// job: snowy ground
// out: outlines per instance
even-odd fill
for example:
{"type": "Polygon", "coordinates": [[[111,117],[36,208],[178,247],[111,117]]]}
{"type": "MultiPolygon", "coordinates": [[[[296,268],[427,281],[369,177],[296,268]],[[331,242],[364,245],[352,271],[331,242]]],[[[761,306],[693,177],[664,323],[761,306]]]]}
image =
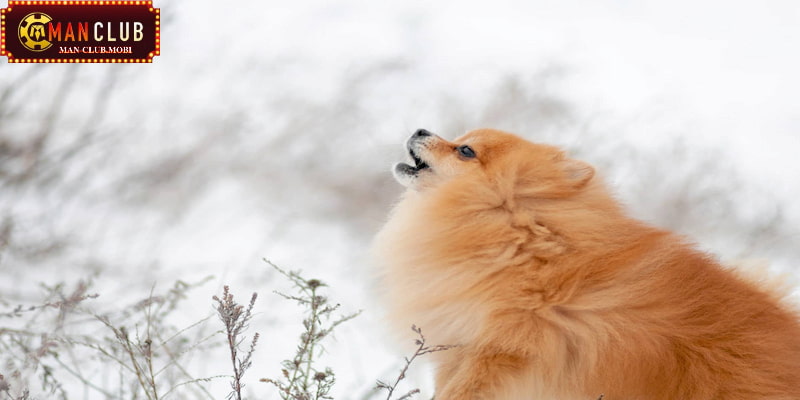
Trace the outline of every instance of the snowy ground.
{"type": "MultiPolygon", "coordinates": [[[[288,288],[260,259],[324,279],[345,311],[364,309],[364,315],[342,327],[335,342],[328,345],[330,363],[338,371],[337,398],[360,398],[375,379],[389,379],[403,354],[383,330],[366,248],[400,189],[388,174],[391,163],[402,159],[402,141],[419,126],[451,138],[475,127],[492,126],[563,146],[599,166],[637,216],[690,235],[726,260],[767,259],[774,270],[795,274],[800,254],[800,164],[796,156],[800,146],[800,5],[795,1],[612,1],[378,2],[368,0],[283,2],[240,0],[234,7],[211,0],[156,0],[164,18],[162,55],[151,65],[0,65],[0,210],[8,244],[0,255],[0,301],[10,305],[36,301],[39,283],[72,282],[91,275],[106,307],[140,298],[154,285],[165,290],[177,279],[193,282],[213,274],[213,280],[195,291],[181,314],[186,325],[210,314],[210,297],[228,283],[241,299],[254,290],[260,294],[258,320],[252,326],[264,335],[248,388],[260,399],[273,391],[254,378],[277,374],[279,360],[291,355],[298,330],[293,307],[270,293],[288,288]],[[23,179],[33,142],[45,134],[42,166],[23,179]]],[[[199,376],[228,373],[222,350],[195,366],[199,376]]],[[[419,367],[414,383],[430,389],[426,370],[419,367]]]]}

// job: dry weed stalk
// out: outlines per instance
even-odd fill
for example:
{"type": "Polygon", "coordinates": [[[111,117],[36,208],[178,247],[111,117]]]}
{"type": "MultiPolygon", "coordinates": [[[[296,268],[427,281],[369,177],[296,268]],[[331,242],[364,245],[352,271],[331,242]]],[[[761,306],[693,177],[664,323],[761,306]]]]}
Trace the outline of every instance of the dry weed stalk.
{"type": "Polygon", "coordinates": [[[8,312],[0,313],[0,318],[15,319],[18,327],[0,328],[0,367],[11,370],[0,381],[0,398],[16,400],[39,397],[47,392],[47,398],[69,399],[75,396],[69,391],[82,387],[85,393],[95,393],[104,398],[143,398],[151,400],[162,400],[177,393],[177,388],[195,392],[198,398],[214,399],[202,384],[213,378],[194,379],[183,365],[184,357],[194,352],[214,338],[198,332],[197,340],[189,340],[188,331],[202,325],[210,316],[180,330],[170,324],[171,314],[189,290],[207,281],[207,279],[195,284],[178,282],[166,293],[157,296],[151,292],[148,297],[131,305],[102,314],[96,313],[96,304],[85,304],[85,300],[97,298],[95,294],[88,294],[89,283],[79,282],[71,291],[63,284],[51,286],[42,285],[48,292],[47,298],[37,306],[18,306],[8,312]],[[119,387],[110,387],[107,382],[99,382],[97,377],[116,365],[119,369],[119,387]],[[41,382],[40,393],[27,390],[34,389],[32,377],[41,382]]]}
{"type": "Polygon", "coordinates": [[[231,294],[227,285],[223,289],[222,299],[213,295],[213,299],[217,304],[216,311],[225,328],[231,359],[234,374],[231,384],[232,391],[227,398],[232,399],[241,400],[242,396],[241,391],[244,386],[242,379],[245,372],[252,364],[251,358],[259,337],[259,333],[255,333],[253,337],[248,350],[244,352],[244,357],[240,357],[240,347],[245,338],[244,332],[248,328],[250,320],[252,316],[252,310],[257,297],[257,293],[253,293],[247,308],[235,302],[233,294],[231,294]]]}
{"type": "Polygon", "coordinates": [[[297,296],[274,292],[286,299],[295,301],[305,308],[306,317],[303,321],[304,330],[300,337],[300,342],[294,357],[283,362],[282,379],[261,379],[262,382],[267,382],[278,388],[282,400],[310,400],[331,399],[329,393],[335,382],[335,373],[329,368],[320,369],[317,365],[317,358],[324,349],[322,342],[328,336],[342,323],[356,317],[360,312],[336,317],[334,321],[330,322],[334,312],[339,309],[339,304],[331,305],[328,298],[317,293],[319,289],[327,285],[317,279],[305,279],[297,272],[286,272],[269,261],[263,260],[291,281],[299,292],[297,296]]]}
{"type": "MultiPolygon", "coordinates": [[[[135,376],[135,384],[131,384],[131,394],[136,398],[140,388],[148,400],[159,400],[167,398],[178,388],[189,385],[196,389],[199,396],[212,399],[212,395],[200,384],[214,378],[194,378],[180,362],[181,357],[197,349],[212,337],[205,337],[192,344],[187,346],[188,341],[180,341],[189,330],[197,327],[210,318],[204,318],[183,329],[178,329],[168,324],[170,314],[177,309],[178,303],[186,297],[186,292],[208,281],[212,277],[208,277],[192,285],[178,280],[166,294],[154,295],[152,288],[148,297],[117,313],[114,319],[120,321],[115,324],[109,316],[93,314],[95,318],[104,324],[114,335],[112,340],[105,340],[112,345],[108,348],[101,342],[76,342],[99,352],[117,363],[121,369],[120,373],[127,372],[135,376]],[[134,332],[122,325],[122,321],[138,315],[144,319],[133,321],[134,332]],[[175,377],[165,376],[173,372],[175,377]],[[177,375],[182,377],[183,381],[178,381],[177,375]]],[[[120,398],[123,394],[123,387],[119,386],[120,398]]],[[[107,395],[107,392],[95,387],[93,388],[107,395]]]]}
{"type": "Polygon", "coordinates": [[[63,323],[64,316],[77,307],[78,304],[85,300],[98,298],[99,294],[88,294],[87,292],[89,285],[83,281],[79,281],[73,291],[68,295],[64,295],[62,291],[64,285],[60,284],[53,287],[48,287],[43,285],[50,295],[59,297],[59,300],[49,301],[42,304],[29,306],[17,305],[12,311],[0,313],[0,317],[21,317],[25,313],[40,311],[46,308],[54,308],[60,310],[59,318],[59,322],[63,323]]]}
{"type": "Polygon", "coordinates": [[[148,400],[159,400],[158,388],[153,367],[153,362],[152,341],[149,328],[145,331],[145,337],[143,341],[137,333],[134,341],[131,340],[128,331],[124,326],[118,327],[113,325],[107,319],[99,318],[105,325],[114,332],[115,337],[124,352],[127,356],[129,361],[128,367],[132,370],[136,377],[140,386],[144,392],[148,400]]]}
{"type": "Polygon", "coordinates": [[[89,283],[80,280],[71,291],[65,293],[66,285],[58,284],[53,286],[41,285],[46,291],[46,299],[38,305],[26,306],[18,305],[12,311],[0,313],[0,318],[15,319],[16,327],[0,328],[0,354],[4,363],[1,367],[12,371],[7,377],[0,378],[0,393],[4,392],[8,398],[14,400],[31,398],[29,379],[33,378],[40,381],[41,390],[56,398],[67,399],[67,393],[61,381],[63,377],[51,362],[58,361],[59,353],[70,351],[60,343],[66,334],[67,317],[82,312],[81,303],[87,300],[97,298],[98,294],[87,294],[89,283]],[[54,320],[48,320],[53,309],[58,309],[58,314],[54,320]]]}
{"type": "MultiPolygon", "coordinates": [[[[387,390],[387,395],[386,400],[391,400],[394,393],[398,385],[406,376],[406,374],[412,363],[417,357],[430,353],[448,350],[458,346],[456,345],[440,345],[426,346],[426,339],[422,332],[421,328],[414,325],[410,328],[419,336],[415,341],[417,348],[414,354],[410,358],[405,356],[405,364],[400,373],[395,380],[393,384],[389,384],[382,381],[378,381],[376,387],[379,390],[387,390]]],[[[419,393],[419,389],[413,389],[397,399],[398,400],[406,400],[419,393]]]]}

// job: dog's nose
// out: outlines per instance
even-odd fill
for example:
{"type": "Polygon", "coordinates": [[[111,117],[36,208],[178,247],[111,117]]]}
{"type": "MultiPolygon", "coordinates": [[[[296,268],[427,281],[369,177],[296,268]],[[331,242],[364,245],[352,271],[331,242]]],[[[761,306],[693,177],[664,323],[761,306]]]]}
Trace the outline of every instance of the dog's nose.
{"type": "Polygon", "coordinates": [[[415,138],[420,138],[430,136],[434,135],[432,133],[424,129],[419,129],[411,136],[415,138]]]}

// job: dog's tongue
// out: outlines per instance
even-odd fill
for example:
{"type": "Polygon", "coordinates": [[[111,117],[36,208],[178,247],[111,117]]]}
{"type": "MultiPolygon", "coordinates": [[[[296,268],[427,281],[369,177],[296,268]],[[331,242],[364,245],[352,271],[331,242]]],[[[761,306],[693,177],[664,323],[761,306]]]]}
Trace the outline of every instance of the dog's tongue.
{"type": "Polygon", "coordinates": [[[408,164],[404,163],[397,163],[395,167],[396,171],[402,174],[406,174],[415,175],[418,170],[417,168],[408,164]]]}
{"type": "Polygon", "coordinates": [[[421,170],[428,167],[427,163],[421,162],[419,163],[415,163],[415,165],[413,165],[406,163],[399,163],[398,162],[397,167],[406,170],[415,172],[421,170]]]}

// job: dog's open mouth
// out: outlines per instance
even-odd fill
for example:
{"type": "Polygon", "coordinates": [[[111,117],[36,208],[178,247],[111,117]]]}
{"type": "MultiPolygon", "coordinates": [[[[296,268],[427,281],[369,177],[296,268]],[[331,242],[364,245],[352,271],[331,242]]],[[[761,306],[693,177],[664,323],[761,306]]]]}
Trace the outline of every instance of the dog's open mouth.
{"type": "Polygon", "coordinates": [[[430,168],[428,164],[421,159],[414,151],[413,149],[409,149],[409,154],[413,160],[415,164],[414,168],[418,171],[423,169],[430,168]]]}
{"type": "Polygon", "coordinates": [[[423,170],[431,168],[425,161],[420,158],[412,148],[409,148],[409,155],[415,165],[411,165],[406,163],[399,163],[396,167],[397,171],[404,174],[409,175],[414,175],[423,170]]]}

